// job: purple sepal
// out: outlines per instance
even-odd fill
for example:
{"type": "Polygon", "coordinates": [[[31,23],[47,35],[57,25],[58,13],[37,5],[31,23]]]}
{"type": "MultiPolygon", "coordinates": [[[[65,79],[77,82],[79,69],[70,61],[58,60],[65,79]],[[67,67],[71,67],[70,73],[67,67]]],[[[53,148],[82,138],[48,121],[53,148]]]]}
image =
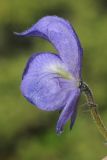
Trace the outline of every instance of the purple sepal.
{"type": "Polygon", "coordinates": [[[55,47],[58,51],[63,62],[67,65],[69,69],[76,78],[80,79],[81,77],[81,72],[82,54],[82,48],[79,39],[76,34],[73,28],[69,23],[69,22],[65,20],[62,18],[55,16],[48,16],[41,18],[39,21],[30,28],[27,30],[21,33],[16,33],[17,35],[22,36],[38,36],[43,38],[51,42],[55,47]]]}

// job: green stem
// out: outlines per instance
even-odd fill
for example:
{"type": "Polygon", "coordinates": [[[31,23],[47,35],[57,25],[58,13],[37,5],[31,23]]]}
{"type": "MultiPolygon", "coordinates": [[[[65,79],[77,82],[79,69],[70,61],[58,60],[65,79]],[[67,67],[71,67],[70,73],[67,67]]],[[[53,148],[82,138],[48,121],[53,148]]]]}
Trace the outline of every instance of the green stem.
{"type": "Polygon", "coordinates": [[[97,108],[95,107],[90,107],[91,114],[96,123],[98,128],[100,132],[103,136],[105,139],[106,141],[107,139],[107,130],[105,126],[104,125],[99,113],[98,112],[97,108]]]}
{"type": "Polygon", "coordinates": [[[88,104],[88,106],[89,106],[92,117],[96,123],[98,129],[102,135],[105,139],[106,141],[107,139],[107,130],[101,118],[96,105],[94,101],[92,92],[89,88],[87,84],[83,82],[82,86],[81,87],[82,90],[85,94],[88,104]]]}

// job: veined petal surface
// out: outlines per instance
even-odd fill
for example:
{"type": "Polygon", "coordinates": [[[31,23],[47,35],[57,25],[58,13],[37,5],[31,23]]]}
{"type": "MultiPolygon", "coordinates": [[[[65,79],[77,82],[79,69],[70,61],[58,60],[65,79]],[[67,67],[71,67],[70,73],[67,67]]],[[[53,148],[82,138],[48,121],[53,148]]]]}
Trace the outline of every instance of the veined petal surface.
{"type": "Polygon", "coordinates": [[[68,69],[64,63],[62,61],[59,56],[51,53],[39,53],[41,54],[36,54],[32,55],[27,64],[23,74],[23,79],[21,85],[21,89],[22,93],[32,104],[36,105],[39,109],[50,111],[58,109],[62,109],[65,105],[72,90],[75,90],[73,89],[77,88],[77,83],[75,79],[72,74],[68,71],[68,69]]]}

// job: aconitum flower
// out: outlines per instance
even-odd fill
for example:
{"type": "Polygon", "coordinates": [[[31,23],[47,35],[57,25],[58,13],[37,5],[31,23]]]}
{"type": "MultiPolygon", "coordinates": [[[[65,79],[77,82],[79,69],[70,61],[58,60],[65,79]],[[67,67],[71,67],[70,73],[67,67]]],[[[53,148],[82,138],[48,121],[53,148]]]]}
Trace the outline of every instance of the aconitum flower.
{"type": "Polygon", "coordinates": [[[43,110],[50,111],[58,110],[62,112],[61,113],[58,121],[56,127],[56,131],[57,133],[61,133],[66,122],[70,119],[71,119],[71,128],[76,118],[78,100],[80,96],[80,92],[81,92],[79,87],[81,79],[81,71],[82,55],[82,51],[80,43],[78,38],[73,28],[69,23],[69,22],[59,17],[55,16],[46,16],[41,19],[29,29],[21,33],[18,33],[18,35],[23,36],[38,36],[47,40],[54,45],[54,46],[58,52],[58,54],[54,54],[50,52],[45,52],[37,54],[37,53],[33,54],[29,59],[26,66],[22,77],[21,90],[22,93],[25,98],[34,105],[43,110]]]}
{"type": "Polygon", "coordinates": [[[47,16],[42,18],[35,24],[27,30],[21,33],[16,33],[17,35],[22,36],[38,36],[47,40],[55,47],[58,53],[54,54],[50,52],[34,53],[29,59],[27,63],[23,73],[21,87],[21,91],[24,97],[30,102],[34,105],[43,110],[49,111],[53,111],[57,110],[61,111],[61,113],[56,126],[56,132],[60,134],[63,130],[64,126],[69,119],[71,120],[70,129],[74,124],[77,112],[77,104],[82,91],[84,91],[88,99],[88,104],[92,111],[93,116],[96,121],[98,125],[100,124],[100,129],[104,130],[103,126],[100,123],[101,123],[100,119],[97,115],[96,108],[93,99],[91,90],[88,87],[82,80],[81,76],[82,54],[82,48],[79,40],[72,26],[67,21],[62,18],[55,16],[47,16]]]}

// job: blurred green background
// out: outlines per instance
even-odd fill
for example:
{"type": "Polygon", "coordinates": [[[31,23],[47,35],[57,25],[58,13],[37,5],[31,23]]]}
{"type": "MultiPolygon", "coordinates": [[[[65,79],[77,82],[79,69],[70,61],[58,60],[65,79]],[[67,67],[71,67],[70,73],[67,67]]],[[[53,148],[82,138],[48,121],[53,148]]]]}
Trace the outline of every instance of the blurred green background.
{"type": "Polygon", "coordinates": [[[40,18],[47,15],[56,15],[68,19],[73,25],[80,39],[84,49],[83,66],[83,78],[91,87],[93,91],[95,99],[102,117],[107,127],[107,1],[105,0],[51,0],[22,0],[0,0],[0,160],[66,160],[100,160],[107,155],[107,146],[103,138],[97,130],[86,105],[84,108],[81,104],[86,103],[83,95],[79,104],[77,120],[72,131],[69,131],[69,121],[66,126],[64,132],[61,136],[56,136],[55,129],[56,122],[59,116],[59,112],[45,112],[38,109],[26,101],[20,92],[20,85],[22,72],[26,62],[30,55],[35,52],[46,51],[55,51],[51,44],[39,38],[21,38],[17,37],[12,33],[15,31],[20,32],[31,26],[33,24],[40,18]]]}

